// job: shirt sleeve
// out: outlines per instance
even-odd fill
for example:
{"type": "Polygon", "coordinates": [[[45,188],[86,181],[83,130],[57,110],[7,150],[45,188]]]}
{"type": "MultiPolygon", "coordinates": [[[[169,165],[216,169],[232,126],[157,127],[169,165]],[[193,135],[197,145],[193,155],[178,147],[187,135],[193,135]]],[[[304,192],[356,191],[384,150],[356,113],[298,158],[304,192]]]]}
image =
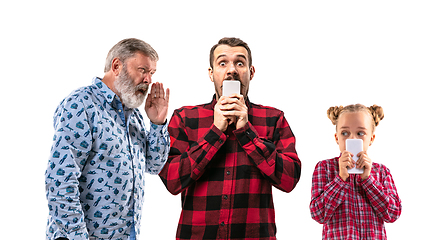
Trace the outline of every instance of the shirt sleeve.
{"type": "Polygon", "coordinates": [[[396,221],[400,217],[402,209],[401,201],[398,195],[397,190],[392,177],[388,168],[383,166],[382,167],[380,175],[382,180],[381,182],[375,179],[372,175],[365,180],[361,182],[361,185],[365,191],[366,195],[370,202],[372,207],[377,215],[386,222],[391,223],[396,221]]]}
{"type": "Polygon", "coordinates": [[[295,148],[295,138],[287,122],[282,113],[281,113],[276,123],[274,134],[271,140],[259,136],[259,134],[249,121],[246,126],[240,129],[235,130],[234,132],[240,144],[247,154],[249,158],[253,163],[269,181],[274,186],[282,191],[289,192],[293,190],[300,179],[301,169],[301,163],[297,155],[295,148]]]}
{"type": "Polygon", "coordinates": [[[54,116],[54,125],[55,133],[45,176],[46,193],[48,204],[50,217],[54,220],[55,225],[51,227],[47,230],[52,232],[54,239],[60,237],[65,237],[69,239],[88,239],[88,235],[82,207],[80,203],[79,179],[83,168],[90,153],[92,142],[92,137],[84,106],[77,101],[70,101],[65,100],[63,104],[58,107],[54,116]]]}
{"type": "Polygon", "coordinates": [[[329,173],[326,162],[324,161],[317,164],[314,171],[312,181],[311,197],[310,208],[311,217],[316,221],[321,224],[328,222],[332,218],[334,213],[341,203],[347,198],[349,190],[349,183],[342,180],[338,175],[332,179],[328,179],[329,173]]]}
{"type": "Polygon", "coordinates": [[[169,152],[170,146],[170,141],[166,123],[163,125],[158,125],[151,123],[150,132],[146,135],[148,136],[146,154],[146,169],[145,167],[146,172],[152,174],[156,175],[160,172],[167,160],[169,152]]]}
{"type": "Polygon", "coordinates": [[[206,167],[216,153],[224,143],[227,137],[213,124],[196,142],[190,144],[185,125],[183,120],[178,111],[175,111],[169,125],[169,129],[171,144],[168,160],[159,175],[169,192],[174,195],[181,193],[189,186],[198,180],[204,172],[206,167]]]}

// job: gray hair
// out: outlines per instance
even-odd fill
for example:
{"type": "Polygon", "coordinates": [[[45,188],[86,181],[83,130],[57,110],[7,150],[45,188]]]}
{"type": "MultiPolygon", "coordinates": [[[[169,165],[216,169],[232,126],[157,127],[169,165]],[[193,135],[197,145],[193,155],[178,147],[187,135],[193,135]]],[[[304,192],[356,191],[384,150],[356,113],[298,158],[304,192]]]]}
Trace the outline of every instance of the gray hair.
{"type": "Polygon", "coordinates": [[[147,43],[141,40],[132,38],[122,40],[112,47],[107,56],[105,66],[104,73],[110,71],[112,62],[114,58],[118,58],[123,64],[129,58],[135,55],[136,52],[140,52],[145,55],[149,57],[153,61],[158,61],[159,57],[156,51],[147,43]]]}

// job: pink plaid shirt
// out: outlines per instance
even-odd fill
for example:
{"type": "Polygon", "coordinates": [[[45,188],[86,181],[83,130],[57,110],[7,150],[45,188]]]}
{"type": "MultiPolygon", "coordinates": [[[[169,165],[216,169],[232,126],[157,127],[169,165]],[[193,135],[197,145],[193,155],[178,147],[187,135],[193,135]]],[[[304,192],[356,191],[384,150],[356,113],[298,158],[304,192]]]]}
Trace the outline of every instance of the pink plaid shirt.
{"type": "Polygon", "coordinates": [[[322,161],[316,165],[312,181],[310,210],[312,218],[323,225],[322,239],[371,239],[375,240],[382,239],[387,239],[384,222],[393,222],[397,220],[401,213],[401,201],[399,197],[392,177],[388,168],[381,164],[373,163],[371,174],[368,179],[362,181],[359,175],[350,175],[346,182],[339,177],[339,168],[338,163],[339,157],[322,161]]]}

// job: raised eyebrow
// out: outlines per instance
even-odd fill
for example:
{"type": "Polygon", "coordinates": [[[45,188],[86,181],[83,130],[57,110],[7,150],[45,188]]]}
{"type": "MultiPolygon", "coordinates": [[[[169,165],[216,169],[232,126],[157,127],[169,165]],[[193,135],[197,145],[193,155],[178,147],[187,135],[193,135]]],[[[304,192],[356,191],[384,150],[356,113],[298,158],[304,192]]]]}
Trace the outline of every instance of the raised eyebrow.
{"type": "MultiPolygon", "coordinates": [[[[245,60],[247,60],[246,56],[242,54],[238,54],[237,56],[236,54],[236,57],[243,58],[245,60]]],[[[220,54],[222,55],[217,56],[216,60],[218,60],[220,58],[226,57],[226,55],[224,54],[220,54]]]]}
{"type": "Polygon", "coordinates": [[[246,62],[247,59],[245,55],[241,54],[242,55],[237,55],[237,57],[243,58],[246,62]]]}
{"type": "Polygon", "coordinates": [[[220,58],[226,57],[226,55],[224,54],[220,54],[222,55],[217,56],[216,61],[220,58]]]}

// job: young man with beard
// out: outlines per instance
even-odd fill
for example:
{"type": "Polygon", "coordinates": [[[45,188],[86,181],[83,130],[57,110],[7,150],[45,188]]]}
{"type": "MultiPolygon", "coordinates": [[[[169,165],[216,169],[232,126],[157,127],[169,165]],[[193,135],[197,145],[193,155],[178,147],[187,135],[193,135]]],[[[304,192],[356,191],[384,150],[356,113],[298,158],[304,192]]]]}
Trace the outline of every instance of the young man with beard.
{"type": "Polygon", "coordinates": [[[150,45],[139,39],[124,39],[117,44],[108,52],[103,79],[95,77],[92,85],[74,91],[60,103],[54,115],[54,123],[55,133],[45,179],[49,213],[47,232],[47,239],[136,239],[140,232],[140,223],[144,192],[144,172],[158,174],[166,161],[169,150],[169,138],[166,121],[169,98],[169,89],[165,91],[161,83],[154,83],[145,101],[145,111],[151,122],[150,130],[146,129],[142,115],[137,108],[143,103],[155,72],[158,55],[150,45]]]}
{"type": "Polygon", "coordinates": [[[169,191],[173,194],[182,193],[182,210],[176,235],[176,239],[276,239],[275,213],[272,197],[272,186],[286,192],[292,191],[300,178],[301,164],[295,149],[295,138],[281,110],[251,103],[248,97],[249,84],[254,76],[255,69],[252,63],[251,51],[246,43],[236,38],[223,38],[210,50],[210,60],[209,77],[214,84],[216,93],[210,103],[196,106],[188,106],[175,110],[169,125],[171,147],[168,161],[159,175],[169,191]],[[228,96],[222,96],[223,81],[241,81],[241,93],[228,96]]]}

